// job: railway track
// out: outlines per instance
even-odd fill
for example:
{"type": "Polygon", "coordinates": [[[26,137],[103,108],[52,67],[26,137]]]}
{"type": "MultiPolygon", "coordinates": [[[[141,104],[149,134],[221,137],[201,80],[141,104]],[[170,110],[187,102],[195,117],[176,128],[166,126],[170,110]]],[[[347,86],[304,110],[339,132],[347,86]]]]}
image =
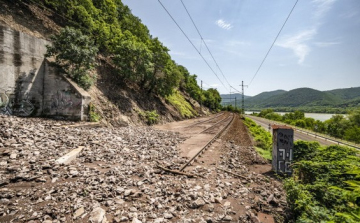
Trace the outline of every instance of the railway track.
{"type": "Polygon", "coordinates": [[[212,137],[200,147],[196,149],[196,153],[190,157],[189,161],[186,162],[180,169],[180,171],[184,171],[184,169],[192,163],[199,155],[203,154],[208,146],[215,140],[230,126],[234,119],[235,114],[231,113],[225,113],[225,117],[223,116],[222,115],[222,119],[218,120],[211,126],[199,133],[199,135],[202,134],[212,135],[214,137],[212,137]]]}
{"type": "Polygon", "coordinates": [[[226,113],[221,113],[219,114],[218,114],[214,117],[203,121],[197,122],[188,126],[184,127],[188,129],[189,129],[199,125],[200,124],[210,123],[214,122],[215,119],[216,123],[218,119],[224,116],[226,116],[226,113]]]}

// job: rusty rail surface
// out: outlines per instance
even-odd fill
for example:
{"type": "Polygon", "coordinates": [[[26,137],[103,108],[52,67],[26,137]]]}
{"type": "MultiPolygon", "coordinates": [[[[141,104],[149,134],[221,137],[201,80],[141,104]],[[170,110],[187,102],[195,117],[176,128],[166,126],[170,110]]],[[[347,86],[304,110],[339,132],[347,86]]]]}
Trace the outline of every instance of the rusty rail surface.
{"type": "MultiPolygon", "coordinates": [[[[186,163],[180,168],[180,171],[182,171],[195,159],[201,154],[202,154],[205,149],[217,138],[233,123],[235,115],[233,114],[232,113],[231,121],[227,124],[226,125],[223,129],[216,134],[204,147],[195,155],[186,163]]],[[[229,118],[231,116],[229,116],[224,119],[216,123],[208,129],[212,128],[216,125],[217,125],[222,122],[229,118]]],[[[207,129],[203,131],[203,132],[207,130],[207,129]]]]}
{"type": "Polygon", "coordinates": [[[222,113],[220,114],[215,116],[215,117],[202,121],[195,123],[185,127],[186,128],[191,128],[199,124],[203,124],[204,123],[209,122],[222,116],[226,114],[227,113],[222,113]]]}

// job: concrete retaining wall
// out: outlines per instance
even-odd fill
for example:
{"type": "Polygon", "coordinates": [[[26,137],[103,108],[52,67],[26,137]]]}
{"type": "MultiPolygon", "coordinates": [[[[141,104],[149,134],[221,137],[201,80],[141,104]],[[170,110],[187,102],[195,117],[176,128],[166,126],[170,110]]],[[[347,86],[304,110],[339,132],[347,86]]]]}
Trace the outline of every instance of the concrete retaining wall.
{"type": "Polygon", "coordinates": [[[78,120],[86,120],[87,118],[88,106],[91,100],[90,95],[86,91],[79,87],[73,82],[62,75],[58,74],[55,68],[50,66],[47,61],[45,64],[45,73],[46,73],[44,81],[44,94],[43,101],[44,105],[43,110],[43,114],[47,116],[58,117],[66,117],[67,119],[78,120]]]}
{"type": "Polygon", "coordinates": [[[46,52],[46,47],[50,42],[26,34],[9,28],[0,24],[0,99],[9,98],[7,106],[0,109],[0,113],[24,116],[39,116],[62,117],[73,120],[87,120],[88,105],[91,99],[88,93],[66,78],[62,75],[57,73],[55,69],[49,66],[49,63],[45,60],[44,55],[46,52]]]}

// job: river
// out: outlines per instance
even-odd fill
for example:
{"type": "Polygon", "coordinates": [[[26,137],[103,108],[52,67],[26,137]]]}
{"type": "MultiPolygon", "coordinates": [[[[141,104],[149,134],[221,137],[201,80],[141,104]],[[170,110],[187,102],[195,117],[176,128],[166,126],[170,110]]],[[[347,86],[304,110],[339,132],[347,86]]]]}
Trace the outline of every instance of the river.
{"type": "MultiPolygon", "coordinates": [[[[305,117],[314,118],[316,120],[325,121],[329,119],[334,115],[336,114],[319,113],[305,113],[305,117]]],[[[290,113],[288,112],[275,112],[281,115],[283,115],[287,113],[290,113]]],[[[252,111],[245,111],[245,114],[251,114],[254,112],[252,111]]],[[[257,111],[256,113],[258,113],[257,111]]]]}

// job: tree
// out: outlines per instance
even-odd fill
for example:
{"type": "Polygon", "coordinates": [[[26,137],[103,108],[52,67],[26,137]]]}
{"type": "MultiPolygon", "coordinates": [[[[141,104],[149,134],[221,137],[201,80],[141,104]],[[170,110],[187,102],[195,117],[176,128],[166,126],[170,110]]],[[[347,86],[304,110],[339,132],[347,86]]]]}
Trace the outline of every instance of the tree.
{"type": "Polygon", "coordinates": [[[345,130],[344,137],[346,140],[355,142],[356,143],[360,143],[360,127],[353,126],[345,130]]]}
{"type": "Polygon", "coordinates": [[[123,77],[132,80],[136,82],[141,82],[148,74],[153,72],[153,67],[151,62],[152,54],[148,47],[142,42],[138,41],[136,37],[129,31],[125,31],[122,39],[120,39],[114,51],[113,62],[118,68],[122,76],[123,77]]]}
{"type": "Polygon", "coordinates": [[[220,105],[221,99],[219,92],[216,89],[212,88],[207,89],[209,90],[204,91],[204,93],[203,95],[205,96],[204,105],[205,105],[211,109],[213,110],[217,110],[221,108],[221,103],[220,105]]]}
{"type": "Polygon", "coordinates": [[[304,120],[306,124],[306,128],[311,129],[311,130],[314,129],[315,121],[315,119],[313,118],[306,118],[302,119],[304,120]]]}
{"type": "Polygon", "coordinates": [[[330,135],[338,138],[342,138],[344,135],[346,129],[349,124],[349,121],[345,119],[343,115],[333,115],[330,119],[325,121],[326,128],[326,132],[330,135]]]}
{"type": "Polygon", "coordinates": [[[282,116],[280,114],[273,112],[269,113],[268,112],[265,116],[266,119],[268,119],[276,121],[282,121],[282,116]]]}
{"type": "Polygon", "coordinates": [[[60,33],[51,37],[53,45],[47,45],[47,53],[44,55],[47,57],[55,56],[55,62],[68,76],[85,89],[88,89],[93,84],[95,77],[90,75],[90,71],[94,68],[95,64],[95,56],[97,55],[98,49],[94,44],[92,40],[87,36],[82,34],[82,32],[73,28],[67,27],[62,29],[60,33]]]}
{"type": "Polygon", "coordinates": [[[300,119],[299,119],[295,121],[295,126],[303,128],[306,128],[306,122],[304,120],[300,119]]]}
{"type": "Polygon", "coordinates": [[[318,120],[316,120],[314,124],[314,128],[313,128],[315,132],[325,132],[326,130],[325,125],[322,121],[318,120]]]}
{"type": "Polygon", "coordinates": [[[352,125],[359,127],[360,127],[360,109],[359,109],[349,112],[348,118],[352,125]]]}
{"type": "Polygon", "coordinates": [[[272,109],[265,109],[261,111],[258,116],[261,117],[265,117],[267,114],[272,113],[275,111],[272,109]]]}

